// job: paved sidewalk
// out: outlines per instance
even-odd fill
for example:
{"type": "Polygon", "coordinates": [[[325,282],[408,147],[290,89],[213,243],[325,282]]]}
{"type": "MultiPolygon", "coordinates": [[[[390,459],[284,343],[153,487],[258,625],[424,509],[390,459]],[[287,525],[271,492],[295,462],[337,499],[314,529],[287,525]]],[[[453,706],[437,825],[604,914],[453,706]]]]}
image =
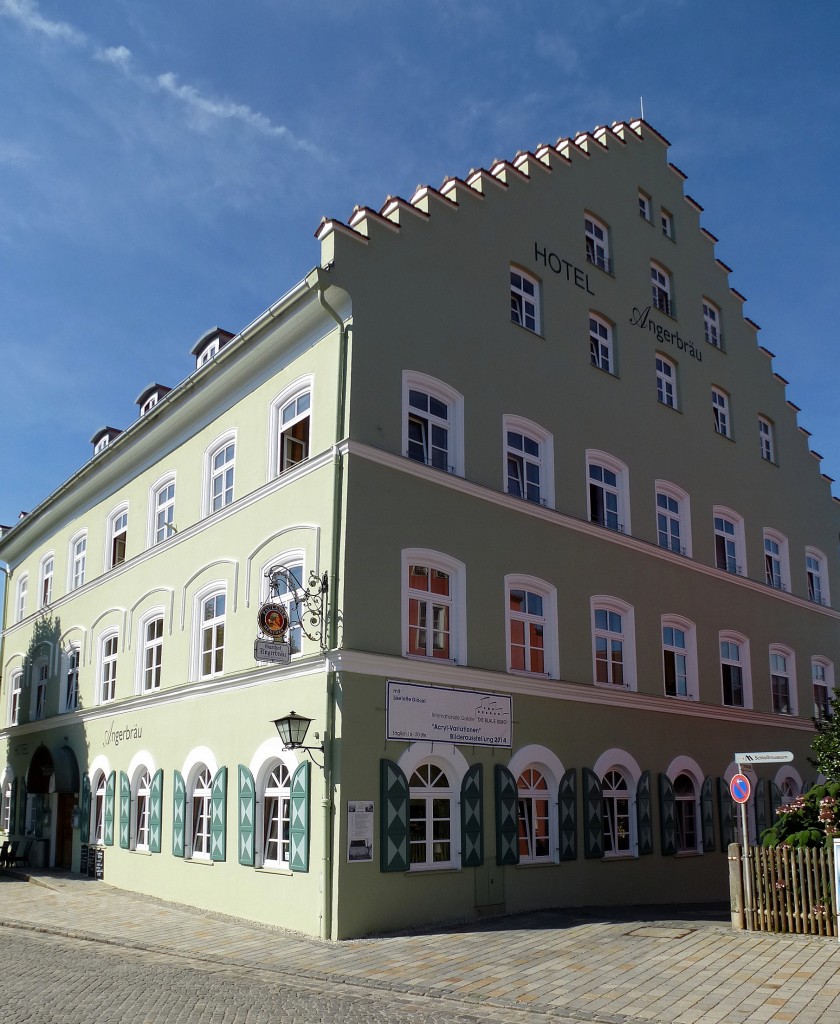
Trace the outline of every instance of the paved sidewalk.
{"type": "Polygon", "coordinates": [[[616,911],[543,911],[455,927],[337,943],[329,943],[134,894],[80,876],[33,872],[0,872],[0,925],[85,939],[238,968],[253,968],[291,977],[534,1011],[546,1016],[621,1024],[628,1021],[655,1024],[763,1024],[768,1021],[809,1024],[840,1021],[840,945],[836,940],[732,932],[725,914],[692,913],[680,908],[628,908],[616,911]]]}

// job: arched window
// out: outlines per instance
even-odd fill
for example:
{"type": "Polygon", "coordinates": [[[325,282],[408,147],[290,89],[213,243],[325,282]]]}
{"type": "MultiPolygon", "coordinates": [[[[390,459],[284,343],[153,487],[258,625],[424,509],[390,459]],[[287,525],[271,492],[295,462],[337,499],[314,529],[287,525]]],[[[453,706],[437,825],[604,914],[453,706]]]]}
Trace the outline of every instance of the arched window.
{"type": "Polygon", "coordinates": [[[516,267],[511,266],[510,275],[511,321],[535,333],[540,334],[540,285],[538,280],[516,267]]]}
{"type": "Polygon", "coordinates": [[[695,782],[687,773],[683,772],[676,777],[673,783],[675,802],[676,852],[697,852],[699,839],[698,818],[699,807],[695,782]]]}
{"type": "Polygon", "coordinates": [[[505,416],[503,421],[504,441],[504,485],[507,493],[542,505],[554,506],[553,472],[553,440],[551,434],[533,422],[514,416],[505,416]]]}
{"type": "Polygon", "coordinates": [[[746,575],[746,563],[743,518],[731,510],[723,507],[715,506],[713,510],[713,517],[715,552],[715,564],[720,570],[739,575],[746,575]]]}
{"type": "Polygon", "coordinates": [[[814,719],[821,720],[828,718],[831,713],[830,696],[834,687],[834,667],[832,662],[822,656],[812,657],[812,672],[814,719]]]}
{"type": "Polygon", "coordinates": [[[15,621],[18,622],[22,620],[26,614],[28,587],[28,575],[24,574],[18,580],[16,589],[15,606],[15,621]]]}
{"type": "Polygon", "coordinates": [[[770,649],[770,664],[772,709],[775,714],[794,715],[798,714],[798,706],[796,684],[795,661],[794,653],[790,648],[780,645],[773,645],[770,649]]]}
{"type": "Polygon", "coordinates": [[[691,537],[690,502],[686,492],[665,480],[656,480],[655,486],[657,542],[660,547],[691,557],[692,552],[691,537]]]}
{"type": "Polygon", "coordinates": [[[607,770],[602,779],[602,799],[603,813],[604,855],[608,857],[631,853],[633,848],[631,813],[631,791],[624,773],[618,768],[607,770]]]}
{"type": "Polygon", "coordinates": [[[236,431],[229,431],[214,441],[205,452],[203,509],[205,516],[221,510],[232,503],[234,499],[235,460],[236,452],[236,431]]]}
{"type": "Polygon", "coordinates": [[[170,473],[153,485],[150,498],[150,511],[151,515],[150,532],[150,541],[152,545],[161,543],[174,534],[176,529],[174,519],[176,487],[175,473],[170,473]]]}
{"type": "Polygon", "coordinates": [[[51,604],[53,597],[53,589],[55,560],[52,552],[43,557],[40,564],[39,573],[39,608],[44,608],[51,604]]]}
{"type": "Polygon", "coordinates": [[[752,692],[750,662],[749,642],[746,637],[731,631],[722,631],[719,636],[722,688],[722,703],[726,706],[742,708],[752,708],[752,692]]]}
{"type": "Polygon", "coordinates": [[[106,570],[113,568],[125,562],[127,555],[127,535],[129,511],[127,504],[122,504],[112,511],[106,521],[106,541],[105,564],[106,570]]]}
{"type": "Polygon", "coordinates": [[[466,614],[465,599],[465,569],[462,563],[443,554],[423,549],[407,549],[402,552],[403,584],[403,649],[407,655],[466,663],[466,645],[464,631],[466,614]]]}
{"type": "Polygon", "coordinates": [[[412,774],[409,781],[409,841],[411,869],[447,867],[454,866],[453,841],[453,807],[455,795],[445,770],[433,762],[424,762],[419,765],[412,774]]]}
{"type": "Polygon", "coordinates": [[[403,371],[403,411],[402,450],[408,459],[460,476],[464,475],[463,432],[463,396],[443,382],[427,375],[412,371],[403,371]]]}
{"type": "Polygon", "coordinates": [[[93,798],[91,804],[90,838],[93,844],[100,845],[104,844],[105,821],[105,813],[107,781],[104,771],[98,771],[94,777],[92,788],[93,798]]]}
{"type": "Polygon", "coordinates": [[[544,582],[529,576],[507,575],[505,579],[506,593],[506,621],[508,645],[507,671],[527,672],[557,677],[559,673],[557,633],[557,611],[556,590],[544,582]]]}
{"type": "Polygon", "coordinates": [[[635,690],[636,682],[634,624],[633,607],[612,597],[598,596],[591,599],[593,644],[594,681],[599,684],[635,690]]]}
{"type": "Polygon", "coordinates": [[[83,531],[70,541],[69,554],[68,580],[70,590],[75,590],[84,585],[86,576],[86,562],[87,532],[83,531]]]}
{"type": "Polygon", "coordinates": [[[765,581],[772,588],[786,591],[790,590],[790,575],[787,538],[777,531],[766,529],[763,532],[764,545],[765,581]]]}
{"type": "Polygon", "coordinates": [[[590,450],[586,451],[588,516],[591,522],[619,532],[631,533],[630,517],[628,471],[626,466],[618,460],[604,452],[590,450]]]}
{"type": "Polygon", "coordinates": [[[592,365],[608,373],[616,374],[616,363],[614,351],[613,328],[611,324],[602,317],[590,311],[589,319],[590,360],[592,365]]]}
{"type": "Polygon", "coordinates": [[[609,239],[609,235],[607,227],[588,212],[585,216],[585,239],[586,259],[590,263],[609,273],[611,269],[609,239]]]}
{"type": "Polygon", "coordinates": [[[521,863],[534,863],[552,860],[550,817],[550,795],[547,780],[538,766],[530,765],[522,771],[517,780],[519,853],[521,863]]]}
{"type": "Polygon", "coordinates": [[[262,863],[264,867],[286,868],[289,864],[290,836],[290,771],[284,763],[276,761],[267,773],[262,795],[263,804],[262,825],[262,863]]]}
{"type": "Polygon", "coordinates": [[[671,276],[669,271],[659,264],[651,262],[651,271],[652,303],[654,307],[670,316],[674,315],[673,309],[671,276]]]}
{"type": "Polygon", "coordinates": [[[211,825],[211,802],[212,776],[210,771],[204,764],[198,764],[193,770],[193,779],[189,794],[188,804],[190,819],[191,857],[199,859],[210,859],[211,825]]]}
{"type": "Polygon", "coordinates": [[[135,800],[135,815],[134,826],[135,848],[141,850],[149,850],[150,799],[152,779],[148,768],[142,766],[137,773],[134,786],[135,800]]]}
{"type": "Polygon", "coordinates": [[[806,551],[806,575],[809,600],[822,605],[830,605],[830,599],[828,581],[827,562],[825,554],[816,548],[808,547],[806,551]]]}
{"type": "Polygon", "coordinates": [[[662,636],[664,687],[666,696],[698,700],[699,694],[696,648],[696,630],[694,624],[681,617],[669,615],[662,617],[662,636]]]}
{"type": "Polygon", "coordinates": [[[657,398],[660,403],[675,409],[679,408],[677,397],[677,370],[675,362],[660,354],[656,354],[655,359],[657,398]]]}

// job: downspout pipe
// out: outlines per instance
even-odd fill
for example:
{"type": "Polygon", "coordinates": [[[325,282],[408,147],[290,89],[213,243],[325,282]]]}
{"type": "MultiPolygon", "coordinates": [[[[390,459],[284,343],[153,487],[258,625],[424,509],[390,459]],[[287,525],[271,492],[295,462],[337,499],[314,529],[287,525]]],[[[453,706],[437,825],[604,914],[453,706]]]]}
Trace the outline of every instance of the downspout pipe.
{"type": "MultiPolygon", "coordinates": [[[[321,307],[335,322],[339,329],[339,359],[337,384],[333,463],[332,526],[328,567],[330,585],[328,595],[327,648],[331,651],[336,649],[338,644],[337,614],[338,608],[338,585],[343,519],[342,515],[344,480],[344,463],[339,446],[345,435],[347,371],[348,365],[348,329],[340,315],[326,300],[326,271],[318,266],[304,279],[309,288],[315,290],[321,307]]],[[[333,915],[332,911],[334,822],[333,743],[336,717],[335,700],[337,685],[337,673],[331,668],[327,674],[326,713],[324,755],[323,829],[321,939],[331,940],[333,936],[333,915]]]]}

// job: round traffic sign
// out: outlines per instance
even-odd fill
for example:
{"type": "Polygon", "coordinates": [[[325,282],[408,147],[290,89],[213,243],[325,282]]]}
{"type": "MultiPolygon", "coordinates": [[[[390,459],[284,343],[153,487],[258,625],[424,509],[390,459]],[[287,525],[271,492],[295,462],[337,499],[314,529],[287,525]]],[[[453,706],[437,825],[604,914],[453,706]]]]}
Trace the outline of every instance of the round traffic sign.
{"type": "Polygon", "coordinates": [[[739,773],[733,776],[729,786],[732,798],[736,803],[741,804],[746,803],[750,797],[751,789],[751,785],[749,779],[744,775],[739,773]]]}

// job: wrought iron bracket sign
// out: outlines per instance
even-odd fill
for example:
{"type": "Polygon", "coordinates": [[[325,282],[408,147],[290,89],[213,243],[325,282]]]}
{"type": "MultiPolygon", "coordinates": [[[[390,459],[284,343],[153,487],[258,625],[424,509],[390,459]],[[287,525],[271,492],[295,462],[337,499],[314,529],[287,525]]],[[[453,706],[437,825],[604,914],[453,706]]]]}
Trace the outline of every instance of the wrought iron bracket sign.
{"type": "Polygon", "coordinates": [[[292,626],[299,626],[303,634],[310,640],[318,644],[323,653],[328,649],[326,630],[326,604],[329,586],[327,572],[320,576],[314,570],[310,571],[306,588],[291,568],[277,563],[264,572],[270,584],[270,599],[261,606],[258,615],[258,624],[261,631],[274,639],[279,639],[292,626]],[[285,600],[281,601],[281,586],[285,600]],[[292,606],[295,612],[289,615],[292,606]],[[281,624],[285,615],[285,625],[281,624]]]}

